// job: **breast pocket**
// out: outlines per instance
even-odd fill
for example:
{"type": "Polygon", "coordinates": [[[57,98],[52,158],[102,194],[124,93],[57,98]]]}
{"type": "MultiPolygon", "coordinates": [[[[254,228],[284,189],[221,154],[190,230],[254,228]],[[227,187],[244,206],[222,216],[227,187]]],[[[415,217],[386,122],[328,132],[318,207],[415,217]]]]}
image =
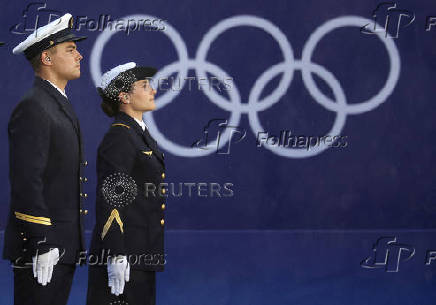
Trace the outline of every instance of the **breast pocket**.
{"type": "Polygon", "coordinates": [[[155,184],[159,184],[162,180],[161,175],[162,177],[163,169],[161,163],[155,151],[151,150],[148,146],[143,146],[138,152],[138,166],[136,169],[138,173],[140,171],[139,175],[143,178],[144,182],[154,183],[155,184]]]}
{"type": "Polygon", "coordinates": [[[156,173],[155,173],[157,169],[159,162],[159,161],[154,151],[152,150],[148,147],[143,147],[138,151],[137,155],[137,159],[139,163],[138,165],[143,173],[147,178],[148,179],[152,178],[156,173]]]}

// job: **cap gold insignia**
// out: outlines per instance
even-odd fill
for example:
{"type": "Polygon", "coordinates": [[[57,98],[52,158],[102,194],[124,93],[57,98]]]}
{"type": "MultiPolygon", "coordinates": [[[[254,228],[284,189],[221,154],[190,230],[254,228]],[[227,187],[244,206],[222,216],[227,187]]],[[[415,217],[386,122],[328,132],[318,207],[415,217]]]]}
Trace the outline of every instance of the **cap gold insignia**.
{"type": "Polygon", "coordinates": [[[142,152],[148,156],[151,156],[152,155],[152,151],[144,151],[142,152]]]}

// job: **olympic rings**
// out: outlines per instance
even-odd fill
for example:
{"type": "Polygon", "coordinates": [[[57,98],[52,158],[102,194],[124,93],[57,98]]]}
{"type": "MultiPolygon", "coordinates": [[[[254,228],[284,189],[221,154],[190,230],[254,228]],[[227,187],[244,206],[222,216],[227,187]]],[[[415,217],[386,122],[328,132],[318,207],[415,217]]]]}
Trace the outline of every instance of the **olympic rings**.
{"type": "MultiPolygon", "coordinates": [[[[185,85],[189,69],[194,69],[198,79],[206,78],[207,72],[223,79],[231,77],[225,71],[215,64],[207,61],[207,54],[214,40],[231,28],[242,26],[249,26],[259,28],[272,36],[279,46],[283,57],[283,61],[270,67],[259,76],[250,91],[247,103],[243,103],[238,89],[235,85],[228,91],[230,100],[217,93],[214,89],[203,91],[210,101],[223,110],[231,112],[228,126],[238,126],[242,115],[247,113],[249,120],[249,124],[254,134],[264,131],[259,119],[258,113],[267,109],[279,101],[286,93],[291,84],[295,70],[301,70],[304,85],[316,102],[328,110],[337,114],[329,135],[339,135],[345,124],[348,114],[354,115],[373,110],[386,100],[392,93],[399,79],[401,62],[398,50],[392,39],[385,39],[382,33],[375,32],[385,46],[390,59],[390,69],[387,80],[379,92],[369,99],[360,103],[348,104],[344,91],[336,77],[328,70],[316,63],[312,62],[312,55],[319,41],[328,33],[338,28],[345,27],[360,27],[374,21],[358,16],[345,16],[332,19],[324,23],[313,32],[304,46],[301,60],[295,59],[293,50],[287,38],[281,30],[268,20],[256,16],[244,15],[238,15],[220,21],[205,34],[198,47],[195,59],[189,59],[186,45],[180,35],[171,25],[166,22],[164,34],[168,36],[175,46],[178,56],[178,60],[164,67],[156,74],[155,79],[166,78],[176,72],[181,80],[179,91],[171,90],[165,93],[156,100],[157,110],[162,108],[171,103],[185,85]],[[321,92],[312,77],[313,72],[322,78],[332,90],[335,100],[332,100],[321,92]],[[267,84],[278,74],[282,74],[279,84],[269,95],[260,100],[261,93],[267,84]]],[[[186,157],[197,157],[211,154],[215,150],[204,150],[193,147],[186,147],[175,143],[166,138],[158,129],[151,112],[147,112],[144,117],[151,132],[162,147],[174,155],[186,157]]],[[[101,75],[101,59],[104,48],[110,39],[119,30],[107,28],[98,36],[91,52],[90,68],[94,83],[98,85],[101,75]]],[[[329,147],[324,143],[309,150],[303,149],[265,145],[264,147],[278,155],[289,158],[303,158],[318,155],[329,147]]],[[[226,129],[220,140],[216,139],[209,144],[221,148],[228,143],[230,130],[226,129]]],[[[129,15],[119,20],[135,20],[158,17],[146,15],[129,15]]]]}

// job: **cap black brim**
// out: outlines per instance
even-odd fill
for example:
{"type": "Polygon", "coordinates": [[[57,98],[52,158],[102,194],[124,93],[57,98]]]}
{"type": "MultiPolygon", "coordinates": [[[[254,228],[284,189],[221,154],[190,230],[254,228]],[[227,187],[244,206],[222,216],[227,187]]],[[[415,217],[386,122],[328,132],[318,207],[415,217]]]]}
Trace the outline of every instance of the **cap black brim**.
{"type": "Polygon", "coordinates": [[[156,74],[157,70],[156,68],[150,67],[146,67],[138,66],[131,69],[129,70],[136,76],[134,77],[138,80],[142,80],[153,77],[156,74]]]}
{"type": "Polygon", "coordinates": [[[56,44],[57,44],[70,41],[77,42],[83,40],[87,38],[86,36],[76,36],[75,34],[71,33],[70,34],[60,37],[57,39],[56,40],[56,44]]]}

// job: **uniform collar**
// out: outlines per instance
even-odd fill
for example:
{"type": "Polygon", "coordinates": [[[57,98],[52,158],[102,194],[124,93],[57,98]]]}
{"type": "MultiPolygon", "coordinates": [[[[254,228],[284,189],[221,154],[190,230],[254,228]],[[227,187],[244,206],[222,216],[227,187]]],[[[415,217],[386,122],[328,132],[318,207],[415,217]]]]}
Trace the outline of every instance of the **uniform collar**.
{"type": "Polygon", "coordinates": [[[35,76],[34,82],[34,86],[42,87],[43,88],[53,96],[57,99],[64,100],[68,101],[65,94],[62,94],[62,91],[58,88],[57,88],[47,80],[43,79],[39,76],[35,76]]]}
{"type": "Polygon", "coordinates": [[[152,149],[161,162],[163,162],[164,156],[162,152],[159,149],[156,142],[149,133],[148,129],[144,130],[143,131],[139,123],[137,123],[135,119],[127,114],[121,111],[120,111],[116,114],[115,119],[113,125],[117,124],[121,124],[126,125],[136,131],[136,133],[140,135],[151,149],[152,149]]]}
{"type": "Polygon", "coordinates": [[[68,98],[65,92],[62,90],[49,80],[47,79],[44,80],[47,81],[49,83],[61,93],[64,97],[68,99],[68,98]]]}
{"type": "Polygon", "coordinates": [[[68,102],[67,98],[63,95],[53,86],[49,82],[44,80],[37,75],[34,80],[34,87],[39,88],[43,90],[53,97],[56,102],[58,103],[62,110],[67,116],[71,121],[74,127],[76,132],[80,135],[80,129],[77,117],[72,107],[72,104],[68,102]]]}
{"type": "Polygon", "coordinates": [[[141,127],[139,123],[137,123],[135,119],[124,112],[122,111],[120,111],[116,114],[114,123],[121,123],[127,125],[132,128],[139,133],[142,134],[144,130],[141,127]]]}

